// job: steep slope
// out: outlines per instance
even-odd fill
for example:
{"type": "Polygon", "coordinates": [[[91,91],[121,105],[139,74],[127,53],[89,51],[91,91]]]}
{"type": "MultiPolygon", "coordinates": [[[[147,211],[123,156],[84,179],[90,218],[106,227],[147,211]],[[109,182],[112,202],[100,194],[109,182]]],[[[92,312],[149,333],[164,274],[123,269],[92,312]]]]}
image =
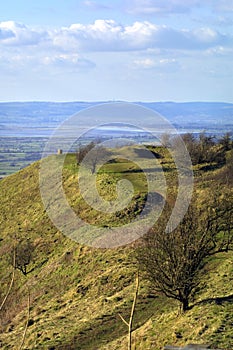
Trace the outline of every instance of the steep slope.
{"type": "MultiPolygon", "coordinates": [[[[137,266],[134,256],[134,245],[115,249],[96,249],[82,246],[62,235],[51,223],[41,202],[38,180],[39,161],[19,172],[0,181],[1,202],[0,221],[0,252],[1,256],[0,267],[1,278],[0,295],[0,303],[4,299],[10,284],[12,273],[12,248],[15,242],[23,237],[30,239],[34,248],[33,259],[28,268],[29,273],[25,276],[16,269],[13,286],[1,313],[1,328],[0,343],[2,349],[18,349],[23,339],[25,325],[29,319],[24,345],[24,349],[123,349],[127,349],[127,328],[120,318],[119,313],[127,319],[130,313],[135,287],[135,277],[137,266]],[[28,316],[28,293],[30,294],[29,317],[28,316]]],[[[135,314],[133,340],[138,349],[162,349],[165,344],[184,345],[190,343],[206,343],[226,349],[233,349],[232,334],[233,310],[232,282],[233,258],[231,253],[226,253],[210,262],[211,272],[205,290],[201,293],[191,309],[183,315],[179,313],[179,306],[174,302],[150,293],[147,282],[140,276],[140,286],[135,314]]],[[[69,161],[64,173],[67,188],[71,188],[75,173],[69,161]]]]}

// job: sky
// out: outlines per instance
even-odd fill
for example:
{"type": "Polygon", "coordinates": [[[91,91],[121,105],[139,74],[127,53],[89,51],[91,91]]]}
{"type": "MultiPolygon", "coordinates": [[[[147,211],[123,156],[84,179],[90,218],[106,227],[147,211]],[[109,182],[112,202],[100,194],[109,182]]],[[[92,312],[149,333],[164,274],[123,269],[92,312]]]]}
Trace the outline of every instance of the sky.
{"type": "Polygon", "coordinates": [[[0,101],[134,101],[214,101],[233,102],[233,0],[227,0],[69,0],[9,0],[0,2],[0,101]]]}

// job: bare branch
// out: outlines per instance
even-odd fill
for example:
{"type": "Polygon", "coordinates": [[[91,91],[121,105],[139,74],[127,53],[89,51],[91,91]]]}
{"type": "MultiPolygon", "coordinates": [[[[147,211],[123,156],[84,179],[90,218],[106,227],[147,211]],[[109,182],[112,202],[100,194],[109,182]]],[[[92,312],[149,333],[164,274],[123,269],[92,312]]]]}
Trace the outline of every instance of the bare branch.
{"type": "Polygon", "coordinates": [[[24,330],[22,341],[20,345],[19,350],[22,350],[25,342],[27,329],[28,329],[28,325],[30,316],[30,291],[28,286],[27,285],[28,295],[27,311],[27,318],[24,330]]]}
{"type": "Polygon", "coordinates": [[[129,324],[126,320],[125,320],[121,314],[118,314],[121,319],[127,326],[128,328],[129,324]]]}
{"type": "Polygon", "coordinates": [[[130,317],[129,322],[128,322],[119,314],[118,314],[121,319],[126,325],[128,328],[128,350],[131,350],[132,348],[132,327],[135,310],[136,303],[139,289],[139,270],[137,270],[136,279],[136,284],[134,297],[132,305],[130,317]]]}
{"type": "Polygon", "coordinates": [[[15,269],[16,255],[16,251],[14,246],[13,255],[13,259],[12,276],[11,281],[9,287],[5,296],[0,306],[0,311],[2,310],[6,302],[12,288],[14,282],[15,276],[15,269]]]}

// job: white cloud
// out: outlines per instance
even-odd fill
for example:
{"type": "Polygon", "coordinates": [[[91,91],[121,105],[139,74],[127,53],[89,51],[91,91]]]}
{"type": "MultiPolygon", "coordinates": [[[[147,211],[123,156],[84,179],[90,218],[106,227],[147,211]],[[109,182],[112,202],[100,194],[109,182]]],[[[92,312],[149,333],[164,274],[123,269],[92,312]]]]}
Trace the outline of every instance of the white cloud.
{"type": "MultiPolygon", "coordinates": [[[[212,29],[207,27],[208,28],[200,28],[193,31],[193,35],[196,40],[201,43],[205,43],[209,44],[214,43],[214,44],[221,40],[221,36],[216,31],[212,29]]],[[[222,37],[223,39],[223,36],[222,37]]]]}
{"type": "Polygon", "coordinates": [[[136,22],[131,25],[124,26],[112,20],[97,20],[92,24],[85,25],[78,23],[70,26],[48,31],[41,29],[37,30],[14,22],[4,22],[0,23],[1,37],[0,43],[14,46],[29,45],[47,45],[65,51],[69,51],[77,53],[81,51],[120,51],[141,50],[157,48],[188,49],[200,49],[212,47],[225,44],[227,40],[231,39],[210,28],[199,28],[195,30],[179,30],[164,26],[158,26],[148,21],[136,22]]]}
{"type": "Polygon", "coordinates": [[[6,28],[0,26],[0,40],[5,40],[10,38],[14,38],[15,35],[14,34],[12,31],[6,28]]]}
{"type": "Polygon", "coordinates": [[[224,45],[230,38],[210,28],[199,28],[195,30],[179,30],[164,26],[158,26],[148,21],[136,22],[131,25],[123,26],[112,20],[97,20],[92,24],[85,25],[81,24],[74,24],[69,27],[63,28],[55,33],[52,38],[54,45],[64,49],[75,49],[85,51],[120,51],[141,50],[157,48],[170,49],[196,50],[201,49],[205,49],[219,45],[224,45]]]}
{"type": "Polygon", "coordinates": [[[16,54],[9,56],[5,55],[1,55],[0,58],[1,63],[7,64],[11,68],[15,66],[17,68],[23,68],[30,67],[34,69],[37,69],[45,67],[52,68],[56,68],[67,69],[65,68],[74,69],[91,69],[95,67],[94,62],[84,58],[77,54],[52,54],[54,53],[48,54],[40,54],[36,56],[31,54],[23,53],[16,54]]]}
{"type": "MultiPolygon", "coordinates": [[[[203,27],[192,30],[188,29],[176,29],[163,25],[157,25],[148,21],[137,21],[130,25],[122,25],[112,20],[97,20],[91,24],[85,24],[77,23],[70,26],[47,30],[41,28],[37,29],[10,21],[10,22],[0,22],[0,46],[18,48],[24,47],[32,50],[36,44],[38,52],[49,51],[52,55],[56,55],[68,63],[68,60],[64,58],[66,54],[78,55],[90,52],[116,52],[160,50],[205,50],[217,47],[232,47],[232,36],[221,33],[208,27],[203,27]]],[[[37,55],[35,50],[33,54],[37,55]]]]}
{"type": "MultiPolygon", "coordinates": [[[[45,41],[48,35],[46,31],[44,30],[35,30],[26,26],[26,25],[12,21],[8,21],[4,22],[0,22],[0,32],[4,32],[9,34],[4,38],[4,43],[10,45],[36,45],[42,41],[45,41]]],[[[0,34],[0,39],[2,39],[1,36],[0,34]]]]}
{"type": "Polygon", "coordinates": [[[167,14],[171,15],[174,14],[182,14],[189,13],[195,9],[203,8],[207,8],[211,11],[218,12],[233,12],[233,4],[232,0],[204,0],[206,1],[200,0],[128,0],[126,3],[126,11],[131,14],[135,15],[146,15],[167,14]]]}
{"type": "Polygon", "coordinates": [[[67,67],[79,68],[77,69],[87,69],[94,68],[95,64],[89,60],[85,59],[81,57],[77,54],[70,54],[72,55],[66,54],[59,54],[52,56],[53,55],[41,57],[40,61],[41,63],[47,66],[67,67]]]}
{"type": "Polygon", "coordinates": [[[137,68],[150,69],[154,67],[155,67],[155,61],[153,59],[147,58],[146,59],[134,60],[134,62],[133,62],[135,67],[137,68]]]}
{"type": "Polygon", "coordinates": [[[119,42],[119,38],[120,34],[123,30],[121,26],[116,23],[112,20],[97,20],[92,24],[84,25],[79,23],[70,25],[69,27],[63,27],[55,32],[51,34],[51,39],[54,45],[67,50],[72,49],[88,51],[114,51],[114,47],[117,42],[119,42]]]}
{"type": "Polygon", "coordinates": [[[225,48],[221,46],[220,46],[206,50],[204,54],[208,56],[221,57],[225,56],[229,56],[230,54],[231,58],[233,53],[233,48],[225,48]]]}
{"type": "Polygon", "coordinates": [[[159,71],[160,73],[164,72],[169,73],[177,71],[179,68],[180,70],[180,66],[176,59],[172,58],[171,59],[167,58],[160,59],[144,58],[146,59],[142,59],[134,60],[133,64],[134,68],[139,69],[153,69],[159,71]]]}
{"type": "Polygon", "coordinates": [[[203,1],[199,0],[163,0],[128,0],[127,2],[127,6],[128,12],[132,14],[151,15],[159,14],[176,13],[186,13],[191,11],[192,7],[197,7],[201,5],[202,4],[203,6],[203,1]]]}

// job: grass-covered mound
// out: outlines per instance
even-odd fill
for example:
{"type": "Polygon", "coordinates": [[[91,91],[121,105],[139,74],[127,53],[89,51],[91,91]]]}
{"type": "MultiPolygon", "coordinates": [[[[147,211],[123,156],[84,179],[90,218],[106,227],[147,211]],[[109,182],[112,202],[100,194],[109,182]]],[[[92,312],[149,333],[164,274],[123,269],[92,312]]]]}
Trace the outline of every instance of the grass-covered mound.
{"type": "MultiPolygon", "coordinates": [[[[113,249],[100,249],[83,246],[62,235],[49,219],[41,200],[39,188],[39,161],[15,174],[0,181],[1,200],[0,219],[0,271],[1,275],[0,296],[1,304],[9,288],[12,276],[12,257],[14,244],[29,238],[32,250],[32,259],[27,268],[27,274],[23,275],[20,270],[15,270],[13,286],[1,311],[1,328],[0,343],[2,349],[18,349],[23,340],[26,322],[28,323],[23,349],[123,349],[127,349],[127,328],[120,318],[119,314],[128,320],[134,295],[137,264],[134,254],[137,244],[113,249]]],[[[232,287],[233,258],[230,252],[221,254],[211,259],[209,263],[210,272],[206,278],[206,287],[194,300],[190,309],[184,314],[179,313],[179,303],[152,293],[146,280],[141,276],[133,326],[133,345],[138,349],[163,349],[165,344],[182,345],[193,343],[209,344],[216,348],[232,349],[233,296],[232,287]]],[[[99,190],[106,199],[114,198],[115,182],[124,175],[134,183],[135,193],[128,210],[120,215],[98,216],[98,224],[109,225],[118,225],[134,217],[141,209],[145,200],[146,188],[143,174],[133,165],[120,158],[117,162],[109,163],[97,174],[99,190]]],[[[64,188],[71,206],[86,220],[96,224],[96,213],[80,198],[77,183],[77,167],[75,155],[66,156],[63,174],[64,188]]],[[[213,166],[204,170],[197,165],[194,170],[196,177],[195,185],[202,200],[210,186],[218,185],[227,186],[221,174],[225,174],[225,168],[217,169],[213,166]]],[[[177,178],[171,158],[160,147],[156,151],[160,153],[160,159],[167,181],[171,185],[168,195],[176,194],[177,178]]]]}

